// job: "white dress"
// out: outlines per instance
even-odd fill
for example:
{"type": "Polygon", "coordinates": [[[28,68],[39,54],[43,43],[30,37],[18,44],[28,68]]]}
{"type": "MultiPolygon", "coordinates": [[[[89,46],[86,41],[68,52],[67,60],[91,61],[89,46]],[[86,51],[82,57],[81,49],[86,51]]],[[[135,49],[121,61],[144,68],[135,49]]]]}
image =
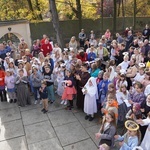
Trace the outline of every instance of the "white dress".
{"type": "Polygon", "coordinates": [[[141,144],[141,146],[143,149],[144,150],[150,150],[150,139],[149,141],[150,137],[150,118],[145,119],[143,120],[144,124],[144,125],[148,125],[149,124],[148,128],[147,129],[143,140],[141,144]]]}
{"type": "Polygon", "coordinates": [[[84,87],[85,90],[86,88],[87,92],[85,95],[84,102],[84,112],[89,115],[94,115],[92,114],[97,113],[97,106],[96,99],[98,98],[98,94],[96,80],[94,77],[90,77],[85,86],[84,87]],[[93,85],[91,86],[89,86],[89,81],[91,81],[93,85]]]}

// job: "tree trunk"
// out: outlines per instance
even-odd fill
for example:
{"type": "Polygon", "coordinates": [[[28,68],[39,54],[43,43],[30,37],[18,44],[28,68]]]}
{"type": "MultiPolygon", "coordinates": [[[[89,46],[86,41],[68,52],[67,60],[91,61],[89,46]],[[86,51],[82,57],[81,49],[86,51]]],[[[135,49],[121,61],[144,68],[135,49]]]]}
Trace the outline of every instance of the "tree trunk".
{"type": "Polygon", "coordinates": [[[116,31],[116,12],[117,14],[116,10],[117,6],[115,5],[117,5],[116,0],[112,1],[115,3],[113,4],[114,6],[113,21],[113,35],[115,35],[116,31]]]}
{"type": "MultiPolygon", "coordinates": [[[[42,11],[40,9],[40,5],[38,0],[35,0],[36,4],[36,7],[38,11],[42,11]]],[[[43,18],[41,12],[40,13],[38,16],[39,20],[43,20],[43,18]]]]}
{"type": "Polygon", "coordinates": [[[35,12],[34,11],[31,0],[27,0],[29,8],[31,12],[35,12]]]}
{"type": "Polygon", "coordinates": [[[122,0],[122,11],[123,23],[122,28],[124,31],[125,25],[125,11],[124,0],[122,0]]]}
{"type": "Polygon", "coordinates": [[[81,4],[80,0],[76,0],[76,5],[78,14],[79,26],[79,32],[82,28],[82,15],[81,4]]]}
{"type": "Polygon", "coordinates": [[[59,45],[63,50],[64,47],[64,42],[62,36],[61,29],[60,28],[58,14],[56,6],[55,0],[49,0],[50,7],[50,11],[52,16],[52,21],[54,29],[56,33],[56,38],[59,45]]]}
{"type": "Polygon", "coordinates": [[[135,31],[136,28],[136,17],[137,5],[136,0],[134,0],[134,7],[133,20],[133,27],[135,31]]]}
{"type": "Polygon", "coordinates": [[[119,0],[118,11],[118,18],[120,16],[120,12],[121,0],[119,0]]]}
{"type": "Polygon", "coordinates": [[[104,0],[101,0],[101,31],[103,35],[103,4],[104,0]]]}

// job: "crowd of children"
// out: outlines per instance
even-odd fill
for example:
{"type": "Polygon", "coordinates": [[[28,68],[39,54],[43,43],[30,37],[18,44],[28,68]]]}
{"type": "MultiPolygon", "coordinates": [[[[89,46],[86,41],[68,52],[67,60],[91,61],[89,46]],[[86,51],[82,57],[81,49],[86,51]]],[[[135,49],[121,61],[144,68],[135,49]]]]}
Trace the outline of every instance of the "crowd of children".
{"type": "MultiPolygon", "coordinates": [[[[150,150],[150,145],[147,141],[147,138],[150,134],[149,124],[150,99],[150,47],[148,39],[144,39],[137,37],[133,40],[133,31],[128,30],[128,35],[123,39],[121,43],[117,40],[113,40],[107,35],[111,35],[109,30],[101,37],[100,41],[95,42],[95,35],[93,31],[92,32],[89,39],[84,38],[80,39],[85,34],[83,29],[79,35],[79,47],[76,40],[73,36],[69,43],[69,47],[62,50],[57,43],[54,46],[47,36],[45,34],[42,40],[35,40],[31,49],[29,49],[23,38],[21,38],[19,46],[15,53],[11,52],[11,47],[4,42],[0,46],[0,92],[1,102],[7,101],[10,103],[17,103],[21,107],[32,104],[30,93],[33,93],[34,97],[34,105],[38,103],[43,104],[42,112],[47,114],[49,102],[52,104],[55,100],[55,92],[61,97],[60,104],[63,105],[67,105],[67,110],[72,110],[75,106],[74,102],[76,98],[76,107],[85,112],[85,120],[93,121],[95,112],[99,114],[99,118],[103,116],[101,127],[98,133],[96,133],[96,139],[100,138],[99,149],[104,150],[110,149],[114,146],[115,142],[119,140],[120,150],[131,150],[141,144],[141,148],[144,150],[150,150]],[[122,136],[117,135],[117,127],[121,125],[122,129],[125,121],[125,126],[128,131],[122,136]],[[107,46],[109,42],[111,45],[107,46]]],[[[144,30],[149,30],[148,28],[144,30]]]]}

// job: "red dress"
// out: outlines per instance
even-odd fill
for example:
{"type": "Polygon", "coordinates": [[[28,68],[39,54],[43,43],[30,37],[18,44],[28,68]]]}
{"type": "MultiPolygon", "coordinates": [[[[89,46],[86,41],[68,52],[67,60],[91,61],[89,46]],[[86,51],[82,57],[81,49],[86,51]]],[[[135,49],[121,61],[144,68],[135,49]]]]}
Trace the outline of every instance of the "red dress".
{"type": "Polygon", "coordinates": [[[6,88],[5,87],[5,72],[2,70],[0,70],[0,89],[6,88]]]}
{"type": "Polygon", "coordinates": [[[64,88],[64,91],[61,99],[64,100],[73,100],[73,95],[76,94],[76,90],[74,86],[71,87],[67,86],[64,88]]]}

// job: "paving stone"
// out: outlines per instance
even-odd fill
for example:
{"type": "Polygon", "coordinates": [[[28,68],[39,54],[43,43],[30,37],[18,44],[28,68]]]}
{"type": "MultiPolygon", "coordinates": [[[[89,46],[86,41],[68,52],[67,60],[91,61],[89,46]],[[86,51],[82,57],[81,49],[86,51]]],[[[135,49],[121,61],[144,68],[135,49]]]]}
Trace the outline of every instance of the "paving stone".
{"type": "Polygon", "coordinates": [[[10,108],[17,107],[19,106],[15,103],[2,102],[0,102],[0,110],[10,108]]]}
{"type": "Polygon", "coordinates": [[[91,139],[88,139],[74,144],[72,144],[68,146],[64,147],[64,150],[97,150],[98,148],[97,147],[91,139]]]}
{"type": "Polygon", "coordinates": [[[96,118],[92,121],[86,120],[85,119],[86,114],[82,112],[77,112],[79,113],[75,113],[76,118],[78,119],[84,128],[97,125],[98,123],[98,118],[96,118]]]}
{"type": "Polygon", "coordinates": [[[89,138],[88,134],[86,132],[79,122],[74,122],[72,123],[68,123],[68,124],[56,127],[54,127],[54,128],[59,139],[63,147],[64,146],[80,141],[88,138],[89,138]]]}
{"type": "Polygon", "coordinates": [[[25,131],[28,145],[29,144],[34,143],[46,140],[51,138],[56,137],[56,135],[49,121],[45,121],[43,122],[42,122],[26,126],[25,127],[25,131]]]}
{"type": "Polygon", "coordinates": [[[100,124],[98,125],[86,128],[85,130],[86,130],[92,139],[95,143],[97,145],[98,145],[100,140],[98,139],[97,141],[95,138],[95,133],[97,133],[98,132],[100,128],[100,124]]]}
{"type": "Polygon", "coordinates": [[[57,126],[58,126],[72,122],[77,121],[76,117],[74,115],[71,111],[67,110],[58,110],[60,111],[56,111],[48,113],[48,117],[49,117],[51,122],[54,127],[57,126]]]}
{"type": "Polygon", "coordinates": [[[13,138],[16,137],[24,135],[24,132],[22,122],[21,120],[16,120],[14,121],[3,123],[0,124],[0,141],[13,138]]]}
{"type": "Polygon", "coordinates": [[[3,122],[1,123],[6,122],[19,119],[21,118],[19,108],[17,107],[13,107],[15,108],[9,108],[1,110],[0,111],[0,115],[1,119],[0,122],[3,122]]]}
{"type": "Polygon", "coordinates": [[[34,105],[36,104],[31,104],[33,105],[28,105],[25,107],[20,107],[20,111],[25,111],[39,108],[42,108],[42,105],[38,104],[34,105]]]}
{"type": "Polygon", "coordinates": [[[55,111],[59,110],[64,109],[64,106],[60,104],[60,100],[56,100],[54,103],[49,105],[49,112],[55,111]]]}
{"type": "Polygon", "coordinates": [[[26,141],[24,136],[22,137],[16,138],[5,141],[0,142],[0,150],[28,150],[27,147],[26,141]]]}
{"type": "Polygon", "coordinates": [[[60,144],[57,138],[53,138],[48,140],[47,140],[32,144],[30,144],[28,145],[29,149],[30,150],[63,150],[63,149],[60,144]]]}
{"type": "Polygon", "coordinates": [[[48,120],[47,114],[43,114],[41,111],[41,109],[37,109],[39,108],[31,110],[21,112],[22,116],[23,124],[26,125],[27,125],[39,122],[48,120]]]}

